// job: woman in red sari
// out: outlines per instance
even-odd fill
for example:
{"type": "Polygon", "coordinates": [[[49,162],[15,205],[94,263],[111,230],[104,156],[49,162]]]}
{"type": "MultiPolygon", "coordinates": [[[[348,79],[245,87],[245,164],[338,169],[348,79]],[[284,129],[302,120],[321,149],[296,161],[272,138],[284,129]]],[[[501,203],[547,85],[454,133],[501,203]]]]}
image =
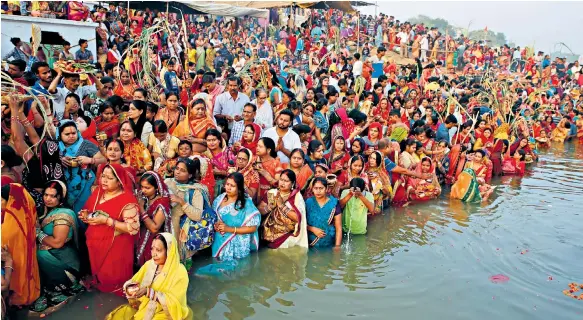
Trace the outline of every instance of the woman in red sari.
{"type": "Polygon", "coordinates": [[[99,110],[100,115],[94,119],[98,132],[102,132],[106,134],[108,139],[117,137],[119,130],[120,123],[117,117],[115,117],[115,112],[113,106],[110,102],[106,101],[100,105],[99,110]]]}
{"type": "Polygon", "coordinates": [[[338,176],[344,170],[348,169],[348,163],[350,159],[350,155],[347,150],[345,138],[342,136],[337,136],[332,142],[331,147],[329,151],[324,157],[329,165],[330,169],[330,173],[334,174],[338,176]]]}
{"type": "Polygon", "coordinates": [[[97,289],[103,292],[111,292],[121,296],[123,293],[121,289],[125,281],[133,276],[134,249],[136,237],[139,231],[139,209],[137,201],[133,194],[132,184],[123,167],[117,164],[106,165],[100,175],[100,187],[94,191],[87,201],[83,210],[79,211],[79,218],[84,222],[89,225],[86,232],[86,242],[89,254],[92,275],[97,289]]]}
{"type": "Polygon", "coordinates": [[[136,249],[136,254],[137,266],[140,267],[146,262],[152,258],[151,251],[152,242],[156,235],[161,232],[167,232],[176,235],[172,227],[170,200],[170,196],[168,188],[162,179],[156,172],[148,171],[140,178],[140,191],[139,208],[141,212],[140,216],[141,226],[136,249]]]}

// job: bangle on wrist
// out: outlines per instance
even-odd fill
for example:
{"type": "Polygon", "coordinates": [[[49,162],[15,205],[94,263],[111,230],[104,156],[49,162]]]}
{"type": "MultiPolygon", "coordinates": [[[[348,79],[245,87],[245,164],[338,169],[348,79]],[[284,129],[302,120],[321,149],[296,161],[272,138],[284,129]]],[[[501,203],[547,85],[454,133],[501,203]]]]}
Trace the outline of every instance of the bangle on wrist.
{"type": "Polygon", "coordinates": [[[8,269],[7,268],[12,270],[13,272],[14,270],[15,269],[11,266],[6,266],[5,264],[4,269],[8,269]]]}
{"type": "Polygon", "coordinates": [[[234,233],[236,236],[237,232],[237,227],[235,227],[234,229],[234,233]]]}

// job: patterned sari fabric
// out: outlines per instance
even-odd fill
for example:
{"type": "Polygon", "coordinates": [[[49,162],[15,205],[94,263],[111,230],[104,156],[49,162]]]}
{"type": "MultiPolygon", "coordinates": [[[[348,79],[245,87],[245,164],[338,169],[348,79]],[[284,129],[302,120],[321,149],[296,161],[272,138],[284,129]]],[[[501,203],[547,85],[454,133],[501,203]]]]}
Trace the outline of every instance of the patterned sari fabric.
{"type": "Polygon", "coordinates": [[[329,247],[335,244],[336,229],[334,225],[334,219],[337,214],[341,214],[341,208],[338,201],[335,197],[329,197],[327,202],[321,207],[314,196],[306,200],[307,224],[309,226],[318,228],[324,231],[326,237],[318,238],[313,232],[308,232],[308,237],[309,245],[313,247],[329,247]]]}
{"type": "Polygon", "coordinates": [[[182,119],[179,123],[174,130],[173,135],[179,138],[183,138],[185,137],[192,136],[196,138],[204,139],[205,132],[211,128],[216,128],[213,120],[207,115],[203,117],[197,117],[191,112],[191,108],[189,107],[186,112],[187,116],[182,119]]]}
{"type": "Polygon", "coordinates": [[[27,166],[23,171],[22,181],[27,190],[35,201],[37,212],[40,212],[44,208],[42,196],[42,193],[36,190],[44,188],[44,186],[48,181],[53,180],[65,181],[64,169],[61,162],[58,142],[46,138],[41,141],[37,147],[37,153],[28,161],[27,166]]]}
{"type": "Polygon", "coordinates": [[[433,162],[430,158],[424,157],[420,163],[415,170],[416,173],[421,174],[426,173],[422,171],[422,164],[424,159],[429,159],[431,162],[431,166],[428,173],[432,174],[430,179],[423,179],[412,176],[408,177],[407,186],[407,190],[408,196],[410,200],[419,201],[424,201],[434,199],[438,197],[441,193],[441,187],[435,172],[435,166],[433,162]]]}
{"type": "Polygon", "coordinates": [[[479,185],[476,175],[473,169],[467,168],[462,171],[457,178],[456,182],[452,185],[451,190],[451,198],[456,199],[462,200],[464,202],[479,202],[483,199],[480,194],[479,185]]]}
{"type": "MultiPolygon", "coordinates": [[[[146,215],[153,220],[157,212],[160,211],[164,214],[164,223],[159,232],[168,232],[174,234],[176,233],[172,229],[171,212],[169,192],[167,187],[160,176],[156,172],[148,171],[144,174],[151,174],[156,179],[157,195],[155,199],[150,203],[146,200],[144,204],[145,215],[146,215]]],[[[137,265],[141,267],[145,263],[152,258],[151,255],[151,245],[154,238],[157,234],[153,234],[143,223],[137,240],[136,260],[137,265]]]]}
{"type": "MultiPolygon", "coordinates": [[[[185,202],[184,206],[175,205],[172,209],[172,227],[178,235],[178,241],[181,260],[186,263],[195,252],[210,247],[213,241],[215,232],[214,228],[214,224],[217,220],[217,215],[210,203],[207,186],[199,183],[186,184],[178,183],[174,178],[164,180],[170,193],[182,198],[185,202]],[[202,207],[198,207],[199,205],[195,200],[202,198],[202,207]],[[196,220],[193,215],[198,215],[201,217],[196,220]]],[[[191,267],[187,265],[187,268],[191,267]]]]}
{"type": "MultiPolygon", "coordinates": [[[[212,256],[221,260],[227,260],[240,259],[249,255],[251,251],[258,250],[259,243],[258,230],[250,234],[215,233],[215,238],[212,247],[212,256]]],[[[251,199],[247,197],[245,201],[245,206],[241,209],[234,203],[221,207],[220,206],[226,194],[225,193],[218,196],[213,205],[214,210],[217,212],[218,220],[224,222],[227,226],[240,228],[241,227],[259,227],[261,220],[261,216],[259,212],[251,199]]]]}
{"type": "MultiPolygon", "coordinates": [[[[265,219],[263,223],[264,230],[263,235],[263,239],[269,242],[268,246],[273,249],[282,248],[290,248],[296,246],[308,248],[307,226],[305,204],[299,189],[295,188],[289,196],[281,206],[277,206],[265,219]],[[290,219],[288,215],[291,211],[295,212],[297,216],[297,222],[290,219]]],[[[276,197],[280,197],[278,191],[276,197]]]]}
{"type": "Polygon", "coordinates": [[[6,204],[2,209],[1,234],[2,246],[6,246],[13,259],[13,270],[10,285],[10,305],[19,306],[24,306],[32,303],[40,296],[40,280],[38,263],[36,257],[36,238],[35,225],[37,222],[37,213],[33,199],[22,185],[11,182],[9,197],[6,204]]]}
{"type": "MultiPolygon", "coordinates": [[[[223,140],[223,145],[225,145],[222,150],[218,153],[214,155],[209,151],[207,151],[208,155],[211,160],[212,167],[217,169],[223,171],[227,172],[230,166],[231,166],[229,162],[235,163],[235,155],[230,148],[227,147],[225,142],[223,140]]],[[[218,179],[215,177],[214,195],[222,194],[222,190],[224,182],[224,178],[218,179]]]]}
{"type": "MultiPolygon", "coordinates": [[[[269,160],[261,162],[261,166],[274,178],[283,171],[283,167],[280,162],[279,158],[272,158],[269,160]]],[[[259,192],[258,199],[262,199],[266,198],[267,191],[271,189],[271,186],[268,180],[262,175],[260,175],[259,180],[260,187],[259,192]]]]}
{"type": "Polygon", "coordinates": [[[152,169],[152,161],[150,153],[141,140],[135,137],[131,142],[124,142],[124,158],[127,164],[133,168],[137,171],[148,170],[152,169]]]}

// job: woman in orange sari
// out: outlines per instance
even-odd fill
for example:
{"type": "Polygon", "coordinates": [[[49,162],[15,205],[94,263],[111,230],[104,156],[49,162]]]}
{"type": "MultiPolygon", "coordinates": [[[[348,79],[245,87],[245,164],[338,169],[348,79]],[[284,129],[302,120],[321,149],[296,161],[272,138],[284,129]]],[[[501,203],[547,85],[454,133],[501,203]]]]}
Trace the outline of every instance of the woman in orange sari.
{"type": "Polygon", "coordinates": [[[124,145],[124,158],[127,164],[137,171],[137,176],[144,172],[152,169],[153,165],[152,159],[149,151],[138,137],[136,137],[136,131],[134,126],[130,120],[123,122],[120,128],[119,137],[124,145]]]}
{"type": "Polygon", "coordinates": [[[193,145],[193,152],[197,153],[201,153],[207,150],[206,144],[205,134],[208,129],[216,127],[214,122],[207,113],[207,102],[201,98],[197,98],[189,105],[184,118],[177,126],[172,134],[182,140],[189,140],[193,145]]]}
{"type": "Polygon", "coordinates": [[[117,164],[110,164],[104,167],[100,175],[100,187],[94,191],[87,201],[83,210],[79,211],[79,218],[89,225],[86,232],[86,240],[91,266],[91,270],[93,277],[93,283],[101,292],[111,292],[121,296],[123,293],[121,289],[125,281],[133,276],[134,252],[134,245],[140,228],[138,203],[133,193],[133,185],[123,167],[117,164]]]}
{"type": "Polygon", "coordinates": [[[12,257],[12,265],[3,265],[5,272],[11,272],[11,278],[9,290],[8,305],[18,307],[29,305],[33,303],[40,295],[40,280],[38,264],[36,256],[36,233],[35,226],[37,222],[37,214],[34,200],[21,184],[12,183],[2,186],[1,193],[2,202],[1,205],[1,234],[2,246],[7,247],[8,251],[12,257]]]}
{"type": "Polygon", "coordinates": [[[303,192],[304,187],[306,187],[307,183],[314,174],[313,170],[309,167],[311,166],[305,162],[306,156],[304,152],[301,148],[295,148],[290,154],[290,160],[289,165],[286,169],[291,169],[295,173],[296,177],[296,183],[299,190],[303,192]]]}
{"type": "Polygon", "coordinates": [[[257,145],[256,156],[256,161],[253,168],[259,173],[259,199],[263,199],[268,191],[273,187],[277,186],[279,176],[283,169],[277,154],[275,143],[271,138],[263,137],[259,139],[257,145]]]}
{"type": "Polygon", "coordinates": [[[123,69],[120,74],[120,80],[117,85],[114,89],[114,95],[120,96],[127,105],[133,100],[133,95],[136,88],[137,90],[137,86],[132,82],[129,71],[123,69]]]}

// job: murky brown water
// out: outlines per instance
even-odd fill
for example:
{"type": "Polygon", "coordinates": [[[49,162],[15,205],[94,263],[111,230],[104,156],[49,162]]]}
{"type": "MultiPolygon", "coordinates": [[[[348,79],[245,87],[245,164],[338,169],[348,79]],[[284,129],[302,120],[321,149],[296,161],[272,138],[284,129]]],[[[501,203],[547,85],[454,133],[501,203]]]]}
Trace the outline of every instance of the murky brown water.
{"type": "MultiPolygon", "coordinates": [[[[219,278],[192,276],[188,294],[189,302],[198,319],[245,319],[272,319],[283,316],[290,319],[335,319],[355,316],[382,319],[583,319],[583,302],[564,296],[562,292],[570,282],[583,282],[583,145],[556,145],[542,153],[541,160],[529,169],[525,177],[504,177],[494,181],[498,187],[488,203],[479,205],[450,201],[446,193],[438,200],[403,208],[392,209],[370,221],[367,236],[352,236],[338,252],[331,250],[312,250],[306,255],[293,249],[281,250],[263,250],[240,263],[238,271],[219,278]],[[507,275],[511,280],[504,283],[492,283],[488,277],[497,274],[507,275]]],[[[107,294],[86,293],[78,300],[47,318],[55,319],[101,319],[124,300],[107,294]]],[[[204,258],[195,261],[195,267],[205,266],[211,260],[204,258]]]]}

